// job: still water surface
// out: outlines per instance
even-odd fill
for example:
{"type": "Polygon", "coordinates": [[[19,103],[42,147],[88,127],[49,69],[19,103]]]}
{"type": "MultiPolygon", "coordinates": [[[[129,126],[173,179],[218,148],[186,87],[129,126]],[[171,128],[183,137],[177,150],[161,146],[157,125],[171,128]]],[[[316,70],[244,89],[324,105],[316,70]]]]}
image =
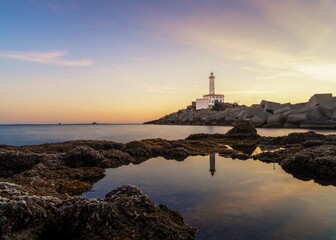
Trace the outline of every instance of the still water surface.
{"type": "MultiPolygon", "coordinates": [[[[152,138],[162,138],[171,140],[176,139],[183,139],[191,134],[198,133],[225,133],[232,127],[226,126],[184,126],[162,125],[144,125],[140,124],[126,125],[118,125],[108,124],[104,125],[78,124],[62,125],[0,125],[0,144],[19,145],[28,145],[45,143],[58,142],[69,140],[107,140],[125,143],[134,140],[138,140],[152,138]]],[[[305,129],[262,129],[258,129],[258,134],[265,136],[282,136],[294,131],[297,132],[305,132],[305,129]]],[[[318,132],[328,134],[336,132],[331,130],[327,130],[325,131],[315,131],[318,132]]]]}
{"type": "Polygon", "coordinates": [[[244,161],[230,159],[212,155],[212,156],[199,156],[189,157],[183,161],[166,160],[160,157],[152,159],[138,165],[130,165],[106,170],[106,177],[94,185],[93,190],[83,195],[87,197],[102,197],[114,188],[126,184],[132,184],[137,186],[154,201],[159,204],[164,204],[173,209],[180,211],[187,223],[199,229],[198,239],[336,239],[336,188],[332,186],[320,186],[312,181],[306,182],[294,178],[283,171],[279,165],[250,160],[244,161]]]}
{"type": "MultiPolygon", "coordinates": [[[[165,204],[171,208],[180,211],[189,224],[199,229],[198,238],[203,239],[336,239],[336,188],[332,186],[321,186],[311,181],[305,182],[295,179],[290,175],[285,173],[278,165],[268,164],[253,160],[241,161],[224,158],[217,156],[211,160],[207,157],[190,157],[181,162],[159,158],[152,159],[138,165],[123,166],[119,168],[106,170],[106,177],[94,185],[94,191],[86,193],[86,197],[102,197],[112,189],[125,184],[134,184],[158,204],[165,204]]],[[[0,125],[0,144],[25,145],[83,139],[92,140],[108,140],[125,143],[130,141],[151,138],[182,139],[193,133],[226,133],[231,127],[213,126],[173,126],[151,125],[102,125],[0,125]]],[[[282,136],[294,131],[299,132],[308,131],[303,129],[258,129],[258,133],[263,136],[282,136]]],[[[316,131],[321,133],[330,134],[335,131],[316,131]]]]}

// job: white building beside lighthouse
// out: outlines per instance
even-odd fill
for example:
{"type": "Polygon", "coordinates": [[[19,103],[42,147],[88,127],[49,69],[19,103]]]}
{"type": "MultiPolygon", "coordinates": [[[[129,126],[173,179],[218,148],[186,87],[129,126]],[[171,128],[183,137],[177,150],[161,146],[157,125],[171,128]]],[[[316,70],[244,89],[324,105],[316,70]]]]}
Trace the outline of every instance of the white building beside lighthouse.
{"type": "Polygon", "coordinates": [[[209,94],[203,95],[203,98],[196,99],[196,110],[203,109],[212,109],[216,102],[223,103],[224,101],[224,95],[220,94],[215,94],[215,77],[213,73],[214,72],[211,72],[209,78],[209,94]]]}

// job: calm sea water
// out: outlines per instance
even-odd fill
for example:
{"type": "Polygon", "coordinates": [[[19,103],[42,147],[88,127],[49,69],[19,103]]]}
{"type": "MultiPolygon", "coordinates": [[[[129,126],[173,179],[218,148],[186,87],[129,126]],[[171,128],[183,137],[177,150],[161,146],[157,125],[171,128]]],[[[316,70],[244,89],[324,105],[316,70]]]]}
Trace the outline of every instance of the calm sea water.
{"type": "Polygon", "coordinates": [[[180,211],[187,223],[199,229],[198,239],[303,239],[336,239],[336,188],[332,186],[320,186],[312,181],[306,182],[294,178],[285,172],[276,164],[268,164],[258,161],[249,160],[245,161],[235,160],[212,155],[214,157],[206,156],[190,157],[181,162],[159,158],[152,159],[138,165],[123,166],[115,169],[107,169],[105,178],[95,184],[92,191],[83,195],[87,197],[102,197],[114,188],[126,184],[132,184],[137,186],[154,201],[159,204],[164,204],[173,209],[180,211]]]}
{"type": "MultiPolygon", "coordinates": [[[[146,139],[150,138],[179,139],[185,138],[191,134],[198,133],[225,133],[232,127],[222,126],[184,126],[162,125],[144,125],[140,124],[136,125],[108,125],[75,124],[71,125],[0,125],[0,144],[19,145],[28,145],[45,143],[58,142],[69,140],[108,140],[125,143],[134,140],[146,139]]],[[[308,131],[303,129],[258,129],[258,133],[263,136],[282,136],[294,131],[299,132],[303,132],[308,131]]],[[[316,131],[327,134],[331,133],[335,133],[335,131],[316,131]]]]}
{"type": "MultiPolygon", "coordinates": [[[[107,169],[105,178],[95,184],[93,190],[83,195],[87,197],[102,197],[112,189],[125,184],[134,184],[158,204],[165,204],[171,208],[180,211],[189,224],[199,229],[198,239],[336,239],[336,188],[332,186],[321,186],[311,181],[305,182],[295,179],[291,175],[287,174],[276,164],[267,164],[257,161],[250,160],[244,161],[234,160],[212,155],[212,157],[190,157],[181,162],[159,158],[149,160],[139,165],[129,165],[114,169],[107,169]]],[[[21,145],[26,145],[84,139],[93,140],[108,140],[125,143],[130,141],[151,138],[182,139],[193,133],[226,133],[231,127],[211,126],[172,126],[150,125],[0,125],[0,144],[21,145]]],[[[303,129],[258,129],[259,134],[265,136],[282,136],[294,131],[299,132],[308,131],[303,129]]],[[[316,131],[327,135],[335,131],[316,131]]]]}

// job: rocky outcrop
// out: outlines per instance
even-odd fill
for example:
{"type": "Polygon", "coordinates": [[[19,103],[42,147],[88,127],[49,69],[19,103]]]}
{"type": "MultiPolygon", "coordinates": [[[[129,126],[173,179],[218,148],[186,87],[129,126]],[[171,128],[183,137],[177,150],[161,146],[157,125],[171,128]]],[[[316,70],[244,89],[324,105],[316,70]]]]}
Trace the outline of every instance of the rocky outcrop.
{"type": "Polygon", "coordinates": [[[30,152],[31,151],[20,152],[13,150],[6,150],[0,152],[0,177],[9,177],[14,175],[15,174],[28,170],[48,157],[47,155],[43,154],[38,154],[30,152]]]}
{"type": "Polygon", "coordinates": [[[257,133],[256,129],[253,126],[249,121],[238,121],[234,123],[234,127],[228,131],[225,135],[226,137],[238,139],[257,139],[261,137],[257,134],[257,133]]]}
{"type": "Polygon", "coordinates": [[[260,104],[254,104],[249,107],[243,106],[231,106],[221,111],[216,111],[208,109],[196,110],[182,110],[165,116],[157,120],[144,123],[147,124],[158,124],[193,125],[223,125],[230,126],[237,120],[242,120],[251,122],[256,127],[273,127],[302,128],[317,128],[336,129],[336,97],[334,97],[330,94],[316,94],[306,103],[293,104],[285,103],[284,104],[265,100],[261,101],[260,104]]]}
{"type": "Polygon", "coordinates": [[[56,197],[48,196],[39,196],[31,195],[23,190],[19,185],[3,182],[0,185],[0,233],[1,239],[96,239],[194,239],[197,230],[186,225],[182,217],[178,212],[170,210],[165,206],[162,205],[158,206],[153,202],[137,188],[134,186],[124,186],[116,189],[107,194],[105,198],[101,200],[76,197],[69,198],[65,200],[56,197]]]}
{"type": "Polygon", "coordinates": [[[87,146],[79,146],[74,149],[65,155],[65,165],[69,166],[70,167],[90,167],[97,166],[104,160],[104,156],[97,151],[87,146]]]}
{"type": "Polygon", "coordinates": [[[318,182],[322,184],[336,184],[336,145],[321,145],[319,146],[315,146],[303,149],[290,156],[287,156],[284,160],[280,161],[280,165],[287,171],[294,175],[297,178],[305,180],[309,180],[313,179],[318,182]]]}
{"type": "Polygon", "coordinates": [[[111,236],[115,239],[194,239],[195,230],[186,225],[179,214],[162,206],[157,206],[152,202],[137,189],[133,187],[124,187],[111,192],[104,200],[85,199],[77,196],[92,188],[93,183],[104,177],[104,168],[111,167],[117,167],[131,163],[138,164],[151,158],[160,156],[167,159],[184,160],[187,156],[218,153],[222,156],[244,160],[251,158],[262,161],[279,163],[286,171],[298,178],[305,180],[311,179],[322,184],[336,184],[336,135],[323,135],[312,132],[300,133],[294,133],[281,137],[260,137],[250,122],[244,121],[238,121],[232,130],[225,134],[194,134],[185,139],[177,140],[149,139],[122,144],[106,141],[68,141],[68,142],[19,147],[0,145],[0,215],[0,239],[47,239],[74,238],[74,233],[80,239],[103,239],[111,236]]]}
{"type": "Polygon", "coordinates": [[[296,144],[300,144],[307,141],[318,140],[325,140],[326,138],[326,136],[322,134],[316,134],[316,133],[312,131],[307,131],[309,132],[301,133],[291,133],[286,136],[285,135],[282,139],[282,145],[296,144]]]}

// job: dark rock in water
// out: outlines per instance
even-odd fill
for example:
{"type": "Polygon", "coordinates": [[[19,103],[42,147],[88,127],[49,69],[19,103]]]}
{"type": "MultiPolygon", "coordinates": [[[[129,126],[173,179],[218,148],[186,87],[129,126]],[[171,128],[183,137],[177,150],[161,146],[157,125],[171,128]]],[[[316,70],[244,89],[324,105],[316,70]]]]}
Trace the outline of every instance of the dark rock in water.
{"type": "Polygon", "coordinates": [[[161,155],[167,159],[183,160],[189,156],[190,155],[186,148],[182,147],[171,147],[169,148],[162,148],[160,152],[160,156],[161,155]]]}
{"type": "Polygon", "coordinates": [[[233,144],[229,146],[231,147],[235,150],[243,153],[247,155],[251,155],[257,147],[257,145],[255,144],[233,144]]]}
{"type": "Polygon", "coordinates": [[[243,134],[256,134],[257,132],[257,131],[253,125],[248,121],[237,121],[232,129],[229,130],[226,134],[226,135],[243,134]]]}
{"type": "Polygon", "coordinates": [[[261,162],[266,162],[268,163],[273,162],[277,162],[282,161],[280,160],[284,158],[284,153],[283,155],[282,151],[277,151],[273,152],[263,152],[253,156],[253,159],[263,161],[261,162]]]}
{"type": "Polygon", "coordinates": [[[257,134],[257,131],[253,125],[248,121],[237,121],[232,129],[229,130],[225,135],[226,137],[238,139],[256,139],[261,137],[257,134]]]}
{"type": "Polygon", "coordinates": [[[194,134],[185,139],[176,140],[154,139],[148,139],[124,144],[107,141],[71,141],[20,147],[0,145],[0,177],[8,183],[0,182],[0,239],[193,239],[195,235],[195,229],[188,227],[178,213],[170,210],[164,206],[157,206],[135,187],[123,187],[111,192],[102,200],[80,198],[72,195],[79,195],[89,190],[96,181],[104,176],[104,168],[139,163],[151,158],[160,156],[169,159],[184,160],[187,156],[198,155],[205,155],[211,153],[219,153],[223,156],[241,159],[253,158],[268,162],[277,162],[288,172],[297,178],[305,180],[312,179],[318,183],[336,185],[336,135],[325,136],[311,132],[305,133],[293,133],[283,137],[260,137],[248,122],[241,122],[226,134],[194,134]],[[260,144],[277,148],[287,146],[276,152],[264,152],[257,155],[251,155],[252,150],[260,144]]]}
{"type": "Polygon", "coordinates": [[[286,136],[282,138],[282,143],[283,145],[288,144],[300,144],[306,141],[311,140],[325,140],[326,138],[326,136],[322,134],[318,134],[312,131],[307,131],[309,132],[301,133],[291,133],[286,136]]]}
{"type": "Polygon", "coordinates": [[[250,158],[250,156],[246,154],[242,153],[235,153],[231,155],[232,160],[233,159],[246,160],[250,158]]]}
{"type": "Polygon", "coordinates": [[[100,162],[98,166],[104,168],[113,168],[124,165],[127,165],[135,161],[133,157],[132,157],[127,153],[119,150],[111,149],[112,150],[105,151],[104,150],[103,155],[105,158],[104,160],[100,162]]]}
{"type": "Polygon", "coordinates": [[[154,203],[136,187],[132,186],[125,186],[118,188],[106,195],[106,198],[102,200],[74,197],[63,200],[56,197],[30,195],[22,189],[19,185],[1,182],[0,185],[0,231],[1,239],[103,239],[195,239],[196,229],[188,226],[178,212],[170,210],[166,207],[162,205],[158,206],[154,203]]]}
{"type": "Polygon", "coordinates": [[[0,176],[3,177],[8,177],[13,176],[13,175],[30,169],[37,164],[41,162],[46,158],[47,158],[47,155],[43,154],[38,154],[26,151],[26,152],[9,151],[3,150],[0,153],[0,176]]]}
{"type": "Polygon", "coordinates": [[[139,141],[134,141],[127,143],[125,147],[125,152],[126,152],[130,155],[136,157],[150,157],[152,153],[152,152],[143,142],[139,141]]]}
{"type": "Polygon", "coordinates": [[[210,139],[208,138],[215,139],[223,139],[225,138],[225,134],[211,134],[200,133],[196,134],[192,134],[187,137],[186,140],[195,140],[210,139]]]}
{"type": "Polygon", "coordinates": [[[301,144],[302,146],[308,148],[306,147],[320,146],[325,144],[325,141],[323,140],[309,140],[305,141],[301,144]]]}
{"type": "Polygon", "coordinates": [[[96,150],[109,150],[113,149],[120,150],[124,148],[124,144],[115,142],[109,141],[83,140],[78,140],[74,141],[70,141],[65,143],[70,143],[77,147],[77,146],[81,145],[82,146],[88,146],[96,150]]]}
{"type": "Polygon", "coordinates": [[[336,184],[336,145],[322,145],[308,148],[298,151],[293,155],[289,156],[280,162],[280,165],[288,172],[292,174],[299,179],[303,179],[308,180],[313,179],[317,182],[324,184],[326,183],[331,184],[336,184]]]}
{"type": "Polygon", "coordinates": [[[97,166],[100,162],[104,160],[104,156],[100,154],[101,153],[87,146],[78,146],[73,150],[68,153],[65,158],[65,165],[66,165],[70,167],[88,167],[97,166]]]}

